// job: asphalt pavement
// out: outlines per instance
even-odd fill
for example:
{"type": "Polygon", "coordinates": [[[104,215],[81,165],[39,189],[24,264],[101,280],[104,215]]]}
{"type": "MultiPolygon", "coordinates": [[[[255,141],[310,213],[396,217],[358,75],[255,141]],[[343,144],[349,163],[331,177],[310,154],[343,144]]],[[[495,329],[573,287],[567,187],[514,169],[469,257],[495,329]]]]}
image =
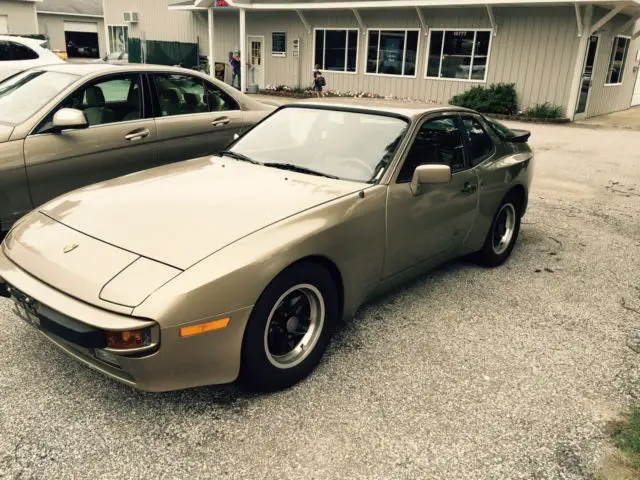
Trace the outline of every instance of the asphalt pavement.
{"type": "Polygon", "coordinates": [[[7,300],[0,300],[0,478],[40,479],[133,478],[294,479],[592,479],[606,447],[605,423],[640,394],[638,356],[631,341],[640,324],[640,132],[526,124],[534,132],[530,142],[537,154],[534,186],[518,246],[505,266],[487,271],[464,261],[452,262],[366,307],[338,334],[320,367],[310,378],[288,391],[262,396],[249,395],[234,386],[204,388],[164,394],[142,393],[109,380],[68,358],[14,315],[7,300]]]}

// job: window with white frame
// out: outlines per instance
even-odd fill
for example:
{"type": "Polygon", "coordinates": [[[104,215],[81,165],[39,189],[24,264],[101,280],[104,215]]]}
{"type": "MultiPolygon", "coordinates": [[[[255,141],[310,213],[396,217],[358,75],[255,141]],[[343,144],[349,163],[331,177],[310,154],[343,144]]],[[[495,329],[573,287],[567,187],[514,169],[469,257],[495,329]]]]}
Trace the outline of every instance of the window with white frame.
{"type": "Polygon", "coordinates": [[[109,45],[109,52],[128,52],[128,27],[121,25],[108,25],[109,45]]]}
{"type": "Polygon", "coordinates": [[[491,42],[491,30],[464,30],[442,29],[432,29],[430,32],[426,74],[427,78],[453,79],[485,82],[486,78],[491,42]]]}
{"type": "Polygon", "coordinates": [[[314,61],[314,65],[319,65],[320,70],[339,72],[356,73],[357,69],[358,35],[358,29],[316,29],[314,32],[314,42],[315,48],[314,61]]]}
{"type": "Polygon", "coordinates": [[[630,37],[622,36],[614,36],[613,46],[610,59],[606,81],[606,85],[617,85],[622,84],[626,60],[627,59],[630,43],[630,37]]]}
{"type": "Polygon", "coordinates": [[[368,31],[368,49],[366,74],[378,74],[400,76],[408,76],[412,77],[416,75],[416,65],[419,41],[419,29],[403,30],[395,30],[377,29],[368,31]]]}

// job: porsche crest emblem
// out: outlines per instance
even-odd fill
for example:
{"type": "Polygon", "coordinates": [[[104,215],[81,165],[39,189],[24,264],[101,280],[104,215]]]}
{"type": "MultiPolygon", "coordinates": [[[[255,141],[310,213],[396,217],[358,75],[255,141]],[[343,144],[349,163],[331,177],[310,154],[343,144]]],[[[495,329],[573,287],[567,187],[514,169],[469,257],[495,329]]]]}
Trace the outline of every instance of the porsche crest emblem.
{"type": "Polygon", "coordinates": [[[63,251],[65,254],[70,252],[76,249],[79,245],[77,244],[69,244],[64,247],[63,251]]]}

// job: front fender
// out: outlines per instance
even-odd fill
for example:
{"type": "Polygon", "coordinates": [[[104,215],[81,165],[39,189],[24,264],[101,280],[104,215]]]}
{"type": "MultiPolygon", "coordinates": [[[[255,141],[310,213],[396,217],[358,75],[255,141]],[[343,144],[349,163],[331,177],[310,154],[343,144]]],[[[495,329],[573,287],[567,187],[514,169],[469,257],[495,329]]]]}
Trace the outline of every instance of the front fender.
{"type": "Polygon", "coordinates": [[[159,289],[133,311],[133,315],[155,319],[163,328],[195,323],[253,306],[264,289],[277,275],[294,262],[309,256],[322,256],[334,263],[341,275],[344,288],[344,315],[352,314],[376,287],[382,270],[385,244],[385,209],[386,185],[366,188],[363,198],[359,192],[307,211],[261,230],[237,241],[196,264],[159,289]]]}

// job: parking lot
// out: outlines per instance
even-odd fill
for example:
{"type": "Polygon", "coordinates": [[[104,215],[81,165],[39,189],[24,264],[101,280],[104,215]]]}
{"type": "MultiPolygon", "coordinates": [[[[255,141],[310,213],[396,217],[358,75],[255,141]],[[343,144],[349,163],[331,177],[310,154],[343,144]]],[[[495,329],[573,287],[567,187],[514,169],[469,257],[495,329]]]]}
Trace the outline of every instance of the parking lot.
{"type": "Polygon", "coordinates": [[[310,378],[289,391],[260,396],[248,395],[235,386],[211,387],[164,394],[141,393],[116,383],[69,359],[12,313],[9,301],[0,300],[0,478],[101,478],[374,479],[590,479],[606,452],[605,423],[640,393],[638,359],[633,338],[640,325],[640,132],[541,125],[520,125],[533,131],[530,142],[537,154],[535,180],[519,243],[511,259],[502,267],[487,271],[465,261],[452,262],[366,307],[340,331],[321,365],[310,378]]]}

